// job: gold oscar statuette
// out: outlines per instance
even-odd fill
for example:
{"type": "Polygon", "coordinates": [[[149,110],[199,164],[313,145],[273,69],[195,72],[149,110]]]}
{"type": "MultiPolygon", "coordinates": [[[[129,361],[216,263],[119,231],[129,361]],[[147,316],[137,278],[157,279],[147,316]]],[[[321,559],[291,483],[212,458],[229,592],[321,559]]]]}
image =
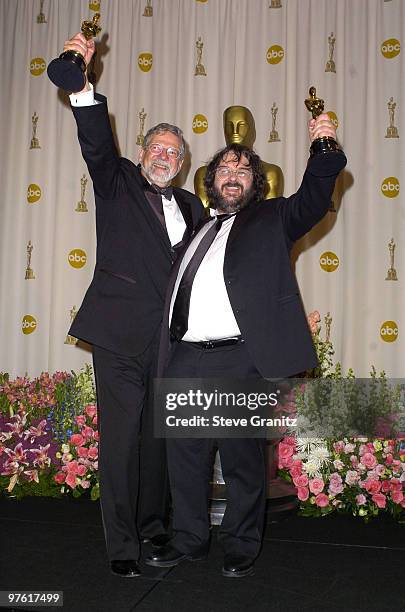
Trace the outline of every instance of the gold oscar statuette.
{"type": "MultiPolygon", "coordinates": [[[[55,85],[68,92],[79,92],[84,88],[86,81],[85,75],[87,67],[83,56],[78,52],[69,50],[62,53],[59,57],[52,60],[48,66],[47,71],[48,76],[55,85]]],[[[90,40],[98,35],[102,28],[98,24],[100,17],[100,13],[95,13],[91,22],[87,20],[82,22],[81,31],[87,40],[90,40]]]]}
{"type": "MultiPolygon", "coordinates": [[[[77,338],[74,337],[69,334],[67,334],[65,339],[64,344],[71,345],[76,345],[78,341],[77,338]]],[[[77,313],[75,304],[73,306],[71,310],[70,308],[70,325],[72,324],[75,317],[77,313]]]]}
{"type": "Polygon", "coordinates": [[[388,244],[389,253],[390,259],[390,267],[387,272],[387,275],[385,280],[390,281],[396,281],[398,280],[396,268],[395,270],[394,265],[394,254],[396,246],[395,241],[394,243],[393,237],[388,244]]]}
{"type": "MultiPolygon", "coordinates": [[[[325,137],[317,138],[311,143],[310,152],[311,158],[315,155],[331,152],[342,153],[340,148],[336,140],[328,136],[325,137]]],[[[317,97],[316,94],[316,88],[312,85],[309,90],[309,97],[305,101],[305,106],[312,115],[312,118],[315,119],[324,112],[324,100],[317,97]]]]}
{"type": "Polygon", "coordinates": [[[201,35],[197,40],[195,44],[196,44],[197,54],[197,63],[195,67],[195,76],[206,76],[206,72],[204,66],[201,61],[202,59],[202,53],[204,44],[202,41],[201,35]]]}
{"type": "Polygon", "coordinates": [[[147,115],[148,114],[144,112],[144,108],[142,108],[138,114],[139,118],[140,125],[139,129],[139,133],[136,140],[136,144],[140,146],[142,146],[144,142],[144,133],[143,135],[145,120],[147,115]]]}
{"type": "Polygon", "coordinates": [[[147,0],[146,4],[144,9],[143,16],[148,17],[152,17],[153,15],[153,9],[151,0],[147,0]]]}
{"type": "Polygon", "coordinates": [[[330,35],[328,38],[329,54],[329,58],[326,64],[325,71],[326,72],[331,72],[336,73],[336,68],[335,63],[333,59],[334,50],[336,39],[333,32],[332,31],[330,35]]]}
{"type": "Polygon", "coordinates": [[[40,11],[38,15],[37,16],[36,21],[38,24],[42,24],[47,23],[45,15],[43,11],[44,0],[40,0],[40,11]]]}
{"type": "Polygon", "coordinates": [[[388,108],[389,118],[389,125],[386,132],[385,138],[399,138],[398,130],[396,126],[394,125],[395,115],[396,102],[394,100],[391,96],[387,104],[388,108]]]}
{"type": "Polygon", "coordinates": [[[278,110],[278,108],[275,103],[274,101],[273,104],[271,108],[272,122],[272,128],[270,132],[268,142],[279,142],[280,140],[278,132],[275,128],[276,124],[276,118],[278,110]]]}
{"type": "Polygon", "coordinates": [[[269,6],[269,8],[273,9],[282,8],[281,0],[271,0],[271,2],[269,6]]]}
{"type": "Polygon", "coordinates": [[[87,204],[85,200],[84,199],[86,188],[87,183],[88,181],[85,175],[83,175],[80,181],[81,183],[81,197],[75,209],[76,212],[88,212],[87,204]]]}
{"type": "Polygon", "coordinates": [[[30,145],[30,149],[39,149],[41,148],[39,142],[39,141],[36,135],[37,129],[38,120],[39,118],[36,112],[34,110],[34,113],[31,119],[32,121],[32,136],[30,145]]]}
{"type": "Polygon", "coordinates": [[[29,241],[27,245],[27,265],[25,273],[25,280],[31,280],[35,279],[34,271],[31,267],[31,260],[33,248],[31,241],[29,241]]]}

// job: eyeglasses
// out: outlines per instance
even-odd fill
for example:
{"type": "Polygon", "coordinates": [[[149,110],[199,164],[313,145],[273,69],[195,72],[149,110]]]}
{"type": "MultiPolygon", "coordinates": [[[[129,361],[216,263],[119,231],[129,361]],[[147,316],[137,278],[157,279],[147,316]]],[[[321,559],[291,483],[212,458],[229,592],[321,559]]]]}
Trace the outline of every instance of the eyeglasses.
{"type": "Polygon", "coordinates": [[[217,176],[221,178],[229,178],[233,175],[236,175],[240,179],[246,179],[252,175],[252,171],[247,168],[242,169],[242,168],[234,170],[229,167],[223,166],[224,167],[219,167],[216,171],[217,176]]]}
{"type": "Polygon", "coordinates": [[[160,155],[164,150],[169,158],[175,160],[179,159],[181,154],[180,150],[174,147],[165,147],[159,143],[151,143],[147,148],[151,154],[156,155],[160,155]]]}

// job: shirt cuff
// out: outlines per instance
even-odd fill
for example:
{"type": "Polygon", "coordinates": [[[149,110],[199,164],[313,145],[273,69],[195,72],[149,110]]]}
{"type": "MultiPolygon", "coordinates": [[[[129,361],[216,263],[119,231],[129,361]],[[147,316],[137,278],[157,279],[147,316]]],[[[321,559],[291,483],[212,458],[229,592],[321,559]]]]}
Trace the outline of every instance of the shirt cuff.
{"type": "Polygon", "coordinates": [[[78,107],[95,105],[100,103],[99,101],[95,100],[94,95],[94,90],[93,85],[89,82],[90,90],[80,93],[73,93],[69,95],[70,102],[72,106],[78,107]]]}

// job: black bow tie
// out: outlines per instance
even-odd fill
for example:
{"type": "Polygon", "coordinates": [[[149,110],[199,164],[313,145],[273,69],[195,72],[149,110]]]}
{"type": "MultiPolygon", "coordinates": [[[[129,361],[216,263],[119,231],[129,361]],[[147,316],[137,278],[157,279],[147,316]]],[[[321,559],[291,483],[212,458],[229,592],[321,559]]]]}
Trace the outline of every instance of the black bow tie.
{"type": "Polygon", "coordinates": [[[171,200],[173,193],[173,188],[170,186],[162,188],[155,184],[151,184],[151,187],[158,193],[163,196],[168,200],[171,200]]]}

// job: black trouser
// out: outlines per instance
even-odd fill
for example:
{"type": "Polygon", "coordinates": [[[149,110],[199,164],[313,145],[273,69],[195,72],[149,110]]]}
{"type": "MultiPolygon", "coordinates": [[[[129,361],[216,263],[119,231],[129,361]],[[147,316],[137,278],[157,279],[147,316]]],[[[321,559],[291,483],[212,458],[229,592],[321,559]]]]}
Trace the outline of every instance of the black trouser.
{"type": "MultiPolygon", "coordinates": [[[[216,442],[220,453],[223,477],[226,484],[227,505],[218,536],[226,554],[241,555],[254,559],[259,553],[263,534],[266,492],[265,439],[239,438],[218,438],[216,442]]],[[[174,547],[181,552],[193,554],[208,546],[209,535],[208,499],[210,478],[212,473],[212,439],[186,439],[168,438],[167,442],[168,462],[173,508],[174,547]]],[[[244,344],[205,350],[183,341],[174,346],[165,378],[261,378],[253,364],[244,344]]]]}
{"type": "Polygon", "coordinates": [[[140,554],[139,536],[149,537],[166,532],[168,512],[168,485],[165,440],[155,438],[153,434],[153,418],[152,401],[153,381],[156,358],[156,341],[143,353],[135,357],[122,356],[98,347],[93,347],[93,358],[96,378],[100,434],[99,453],[100,497],[108,557],[112,560],[138,559],[140,554]]]}

